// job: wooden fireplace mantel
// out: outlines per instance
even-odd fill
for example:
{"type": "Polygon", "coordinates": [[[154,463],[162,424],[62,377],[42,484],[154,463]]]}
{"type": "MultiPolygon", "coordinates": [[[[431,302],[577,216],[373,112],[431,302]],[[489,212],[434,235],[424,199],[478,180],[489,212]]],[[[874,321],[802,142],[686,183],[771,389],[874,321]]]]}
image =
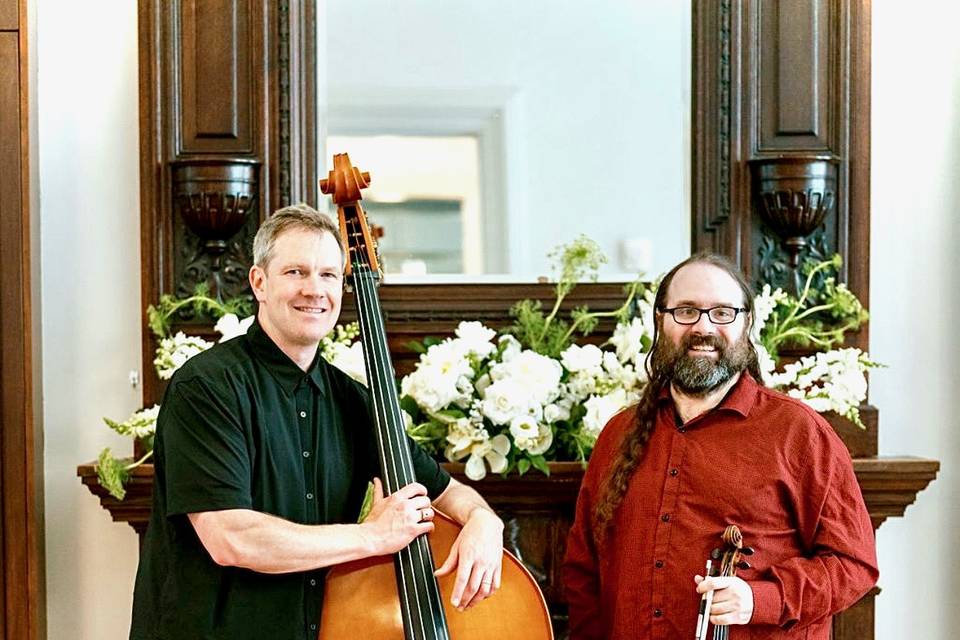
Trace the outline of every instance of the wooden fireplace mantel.
{"type": "MultiPolygon", "coordinates": [[[[854,459],[853,464],[874,528],[878,528],[887,518],[903,516],[906,508],[916,500],[916,496],[936,477],[941,463],[936,460],[912,457],[881,456],[854,459]]],[[[550,510],[574,505],[583,471],[578,463],[551,463],[551,477],[532,472],[521,478],[492,476],[476,483],[463,476],[463,464],[444,464],[458,480],[475,486],[494,507],[550,510]]],[[[109,511],[114,521],[128,523],[139,535],[145,533],[151,512],[154,467],[150,463],[133,470],[127,486],[127,497],[121,501],[113,497],[99,484],[94,461],[77,466],[77,474],[90,492],[99,498],[102,507],[109,511]]]]}

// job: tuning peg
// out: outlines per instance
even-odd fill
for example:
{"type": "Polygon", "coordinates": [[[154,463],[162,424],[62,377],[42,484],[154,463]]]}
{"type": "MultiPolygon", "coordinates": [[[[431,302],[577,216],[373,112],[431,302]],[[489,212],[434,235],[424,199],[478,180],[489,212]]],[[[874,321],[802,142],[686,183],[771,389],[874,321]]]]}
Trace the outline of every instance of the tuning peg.
{"type": "Polygon", "coordinates": [[[721,554],[721,550],[718,548],[714,548],[711,552],[711,558],[715,560],[720,558],[721,554]]]}
{"type": "Polygon", "coordinates": [[[754,554],[754,549],[751,547],[743,547],[740,551],[742,555],[750,556],[754,554]]]}
{"type": "Polygon", "coordinates": [[[752,567],[751,566],[748,562],[744,561],[740,561],[737,565],[739,569],[749,569],[752,567]]]}

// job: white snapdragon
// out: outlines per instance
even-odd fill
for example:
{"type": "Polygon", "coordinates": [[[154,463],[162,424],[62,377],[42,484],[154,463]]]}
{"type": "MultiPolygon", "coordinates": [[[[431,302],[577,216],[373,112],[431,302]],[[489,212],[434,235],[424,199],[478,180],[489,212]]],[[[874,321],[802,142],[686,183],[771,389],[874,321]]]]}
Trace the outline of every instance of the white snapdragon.
{"type": "Polygon", "coordinates": [[[776,306],[788,298],[788,294],[780,288],[772,290],[770,284],[764,284],[762,290],[754,299],[754,304],[753,321],[751,331],[751,338],[755,344],[759,344],[761,334],[769,318],[776,306]]]}
{"type": "Polygon", "coordinates": [[[222,335],[218,342],[224,342],[235,337],[245,334],[256,318],[252,315],[242,320],[240,320],[235,314],[230,313],[222,315],[213,328],[222,335]]]}
{"type": "Polygon", "coordinates": [[[134,437],[140,439],[151,437],[155,434],[157,418],[160,410],[159,404],[151,407],[135,412],[125,421],[121,422],[117,422],[107,419],[104,420],[112,429],[121,435],[134,437]]]}
{"type": "Polygon", "coordinates": [[[190,358],[212,347],[212,343],[195,336],[188,336],[179,331],[176,335],[162,339],[157,349],[154,363],[159,379],[170,379],[177,370],[190,358]]]}
{"type": "Polygon", "coordinates": [[[652,336],[641,317],[633,317],[629,323],[619,323],[609,341],[615,348],[618,359],[623,363],[631,362],[636,366],[642,365],[644,350],[642,340],[644,336],[652,336]]]}
{"type": "Polygon", "coordinates": [[[806,403],[818,412],[833,411],[855,422],[859,422],[859,406],[866,398],[867,384],[864,372],[873,363],[858,349],[849,348],[817,353],[785,366],[782,372],[771,375],[772,386],[782,389],[789,395],[806,403]]]}

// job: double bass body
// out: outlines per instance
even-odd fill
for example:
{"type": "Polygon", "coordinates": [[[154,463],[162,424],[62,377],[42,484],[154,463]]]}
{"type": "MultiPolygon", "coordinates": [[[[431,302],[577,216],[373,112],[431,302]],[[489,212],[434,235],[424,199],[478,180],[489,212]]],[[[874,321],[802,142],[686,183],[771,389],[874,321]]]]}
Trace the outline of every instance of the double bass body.
{"type": "MultiPolygon", "coordinates": [[[[328,574],[319,640],[405,640],[393,561],[389,556],[358,561],[337,566],[328,574]]],[[[501,587],[493,596],[464,612],[458,611],[449,603],[456,574],[450,574],[439,579],[450,639],[457,640],[547,640],[554,638],[545,601],[533,577],[514,556],[505,551],[501,587]]],[[[447,555],[460,529],[459,525],[438,511],[434,522],[436,526],[429,538],[434,558],[441,562],[447,555]]]]}

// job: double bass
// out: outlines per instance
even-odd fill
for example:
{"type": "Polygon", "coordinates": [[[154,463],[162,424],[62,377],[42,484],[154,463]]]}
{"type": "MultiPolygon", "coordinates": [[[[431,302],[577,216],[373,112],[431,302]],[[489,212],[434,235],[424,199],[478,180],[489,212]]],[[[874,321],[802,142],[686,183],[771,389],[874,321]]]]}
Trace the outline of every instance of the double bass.
{"type": "MultiPolygon", "coordinates": [[[[529,571],[512,555],[504,551],[501,588],[487,599],[467,611],[458,611],[450,602],[455,575],[434,578],[435,558],[446,558],[461,528],[446,515],[436,512],[434,532],[419,537],[394,556],[375,557],[338,565],[328,572],[318,640],[340,640],[358,638],[365,640],[549,640],[553,638],[549,614],[541,591],[529,571]]],[[[367,187],[371,177],[352,166],[347,154],[337,154],[328,178],[320,181],[321,192],[331,195],[338,208],[339,227],[347,255],[344,280],[353,288],[361,334],[376,441],[385,494],[391,494],[416,480],[400,407],[378,292],[380,265],[374,237],[361,204],[361,189],[367,187]]]]}

